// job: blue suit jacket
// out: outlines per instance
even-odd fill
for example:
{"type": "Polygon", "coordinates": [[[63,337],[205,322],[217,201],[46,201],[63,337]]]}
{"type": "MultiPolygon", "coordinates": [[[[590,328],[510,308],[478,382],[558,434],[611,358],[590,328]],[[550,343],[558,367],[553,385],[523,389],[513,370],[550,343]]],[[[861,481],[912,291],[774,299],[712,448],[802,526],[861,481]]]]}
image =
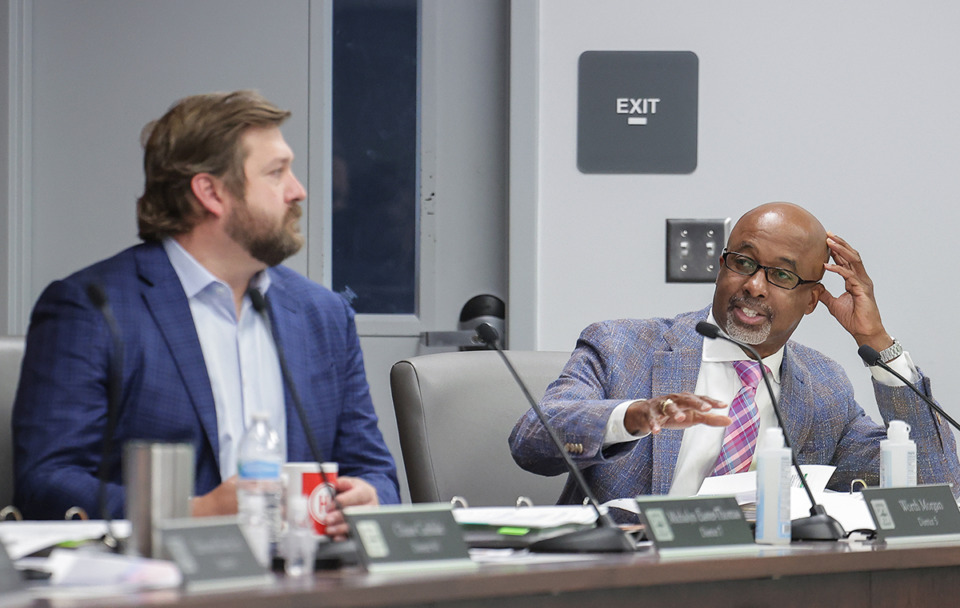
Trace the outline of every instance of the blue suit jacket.
{"type": "MultiPolygon", "coordinates": [[[[605,426],[612,410],[622,401],[695,390],[702,359],[703,338],[694,331],[696,323],[706,318],[708,309],[667,319],[609,321],[592,325],[581,334],[577,347],[559,379],[550,385],[541,403],[564,443],[581,444],[584,449],[572,455],[600,501],[646,494],[666,494],[670,489],[683,431],[671,430],[601,450],[605,426]]],[[[787,429],[801,464],[829,464],[838,467],[828,487],[848,492],[852,480],[859,478],[874,486],[879,482],[879,440],[886,438],[885,428],[867,417],[854,398],[851,383],[839,365],[816,351],[791,341],[786,344],[781,373],[780,403],[787,429]]],[[[918,443],[918,483],[952,482],[955,495],[960,489],[960,469],[953,432],[906,387],[892,388],[873,383],[883,421],[901,419],[912,425],[911,438],[918,443]]],[[[519,420],[509,439],[514,458],[523,468],[546,476],[565,473],[562,462],[532,410],[519,420]]],[[[581,503],[583,495],[569,480],[559,500],[564,503],[581,503]]],[[[917,387],[930,396],[929,379],[922,378],[917,387]]]]}
{"type": "MultiPolygon", "coordinates": [[[[220,484],[217,418],[206,367],[186,296],[161,244],[140,244],[47,287],[33,311],[13,417],[16,480],[15,502],[27,518],[62,518],[65,510],[76,504],[98,517],[97,479],[107,412],[106,382],[111,339],[102,315],[90,304],[84,288],[90,283],[99,283],[105,290],[124,340],[122,400],[107,501],[114,518],[124,515],[119,454],[126,440],[141,439],[190,442],[196,449],[195,492],[200,496],[220,484]]],[[[400,502],[394,462],[381,437],[368,388],[352,311],[338,296],[289,269],[270,268],[271,286],[268,292],[275,336],[284,350],[290,372],[308,416],[310,426],[326,459],[339,462],[341,475],[362,477],[375,487],[382,503],[400,502]]],[[[313,461],[305,435],[288,391],[286,401],[288,460],[313,461]]]]}

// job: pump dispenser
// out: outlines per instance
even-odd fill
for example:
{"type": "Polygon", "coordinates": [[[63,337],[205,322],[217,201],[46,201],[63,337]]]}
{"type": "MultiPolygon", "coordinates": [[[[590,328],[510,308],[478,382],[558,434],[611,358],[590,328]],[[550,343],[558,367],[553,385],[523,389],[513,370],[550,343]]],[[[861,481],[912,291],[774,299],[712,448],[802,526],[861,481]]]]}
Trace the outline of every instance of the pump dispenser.
{"type": "Polygon", "coordinates": [[[888,428],[887,439],[880,442],[881,453],[880,472],[880,487],[894,487],[913,486],[917,485],[916,457],[916,445],[914,441],[909,439],[910,425],[900,420],[892,420],[888,428]]]}

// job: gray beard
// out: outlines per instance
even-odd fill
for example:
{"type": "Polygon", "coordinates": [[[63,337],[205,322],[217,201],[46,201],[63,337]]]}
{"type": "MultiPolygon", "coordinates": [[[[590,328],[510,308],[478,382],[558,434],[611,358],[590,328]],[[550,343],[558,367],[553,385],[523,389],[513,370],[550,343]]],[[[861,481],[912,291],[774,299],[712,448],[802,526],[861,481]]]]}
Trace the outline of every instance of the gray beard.
{"type": "Polygon", "coordinates": [[[728,335],[735,340],[751,345],[758,345],[767,340],[771,332],[771,322],[768,320],[760,326],[755,328],[745,328],[738,325],[728,319],[724,329],[728,335]]]}

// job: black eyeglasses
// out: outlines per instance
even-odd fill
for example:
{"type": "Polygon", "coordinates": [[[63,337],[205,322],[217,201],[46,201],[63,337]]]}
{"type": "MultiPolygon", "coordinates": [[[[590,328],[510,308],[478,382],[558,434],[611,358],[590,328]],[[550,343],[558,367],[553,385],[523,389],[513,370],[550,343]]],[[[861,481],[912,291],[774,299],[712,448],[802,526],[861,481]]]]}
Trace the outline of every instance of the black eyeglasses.
{"type": "Polygon", "coordinates": [[[721,256],[727,269],[741,275],[751,276],[761,269],[765,271],[766,280],[771,284],[784,289],[791,290],[803,284],[817,283],[820,281],[804,280],[792,271],[781,268],[760,265],[757,261],[745,255],[734,252],[730,252],[725,249],[721,256]]]}

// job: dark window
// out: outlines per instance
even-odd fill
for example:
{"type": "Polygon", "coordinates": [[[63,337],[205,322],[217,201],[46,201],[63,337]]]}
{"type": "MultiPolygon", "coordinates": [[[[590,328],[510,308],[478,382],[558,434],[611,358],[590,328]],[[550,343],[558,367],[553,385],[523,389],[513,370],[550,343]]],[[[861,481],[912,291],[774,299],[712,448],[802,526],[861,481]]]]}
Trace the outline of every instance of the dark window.
{"type": "Polygon", "coordinates": [[[358,313],[387,314],[415,314],[416,308],[418,209],[417,167],[418,99],[418,2],[414,0],[335,0],[333,11],[333,74],[332,261],[332,282],[334,290],[344,295],[358,313]]]}

